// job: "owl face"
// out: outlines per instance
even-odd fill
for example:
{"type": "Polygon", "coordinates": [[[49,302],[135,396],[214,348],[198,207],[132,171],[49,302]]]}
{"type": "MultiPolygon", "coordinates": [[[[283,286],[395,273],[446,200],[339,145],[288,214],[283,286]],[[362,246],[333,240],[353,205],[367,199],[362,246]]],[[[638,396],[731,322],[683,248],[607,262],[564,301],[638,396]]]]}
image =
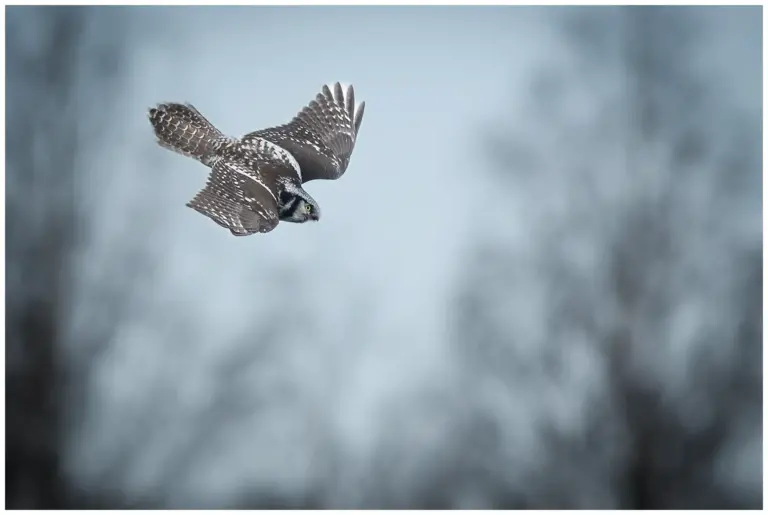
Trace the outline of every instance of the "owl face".
{"type": "Polygon", "coordinates": [[[281,196],[282,205],[280,207],[280,220],[283,221],[297,223],[303,223],[309,221],[318,221],[320,217],[320,208],[316,201],[308,194],[302,190],[298,190],[294,192],[287,192],[281,196]]]}

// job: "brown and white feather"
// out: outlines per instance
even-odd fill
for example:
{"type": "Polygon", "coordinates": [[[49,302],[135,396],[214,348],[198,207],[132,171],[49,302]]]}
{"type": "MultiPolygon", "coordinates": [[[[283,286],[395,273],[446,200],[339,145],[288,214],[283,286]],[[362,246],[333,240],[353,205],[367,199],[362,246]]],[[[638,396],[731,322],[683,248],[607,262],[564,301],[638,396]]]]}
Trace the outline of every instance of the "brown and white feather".
{"type": "Polygon", "coordinates": [[[243,137],[244,142],[260,139],[265,139],[289,151],[295,158],[301,169],[302,182],[318,179],[336,180],[345,173],[355,146],[365,107],[365,102],[355,105],[354,87],[350,85],[345,91],[338,82],[333,85],[333,90],[327,85],[287,124],[250,133],[243,137]]]}
{"type": "Polygon", "coordinates": [[[346,170],[355,146],[366,103],[355,104],[354,88],[350,85],[346,90],[337,82],[331,88],[327,85],[287,124],[250,133],[238,140],[224,135],[191,104],[163,103],[149,110],[149,117],[159,145],[172,151],[198,160],[211,168],[206,185],[186,205],[239,236],[268,232],[274,229],[281,220],[296,222],[319,219],[319,206],[302,187],[302,183],[316,179],[338,179],[346,170]],[[307,211],[298,212],[300,206],[307,211]]]}

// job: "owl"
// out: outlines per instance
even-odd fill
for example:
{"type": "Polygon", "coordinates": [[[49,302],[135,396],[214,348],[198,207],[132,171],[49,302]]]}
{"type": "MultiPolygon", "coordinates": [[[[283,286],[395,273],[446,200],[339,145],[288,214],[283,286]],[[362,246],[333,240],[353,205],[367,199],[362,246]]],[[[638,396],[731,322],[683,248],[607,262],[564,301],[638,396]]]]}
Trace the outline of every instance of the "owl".
{"type": "Polygon", "coordinates": [[[206,216],[236,236],[271,232],[281,221],[297,223],[320,220],[321,212],[318,204],[305,190],[302,184],[315,179],[336,180],[344,174],[349,164],[363,117],[365,101],[356,106],[353,86],[344,89],[338,82],[331,86],[327,85],[291,121],[286,124],[249,133],[240,138],[226,137],[191,104],[163,103],[149,110],[149,118],[159,145],[169,150],[198,160],[211,169],[206,185],[186,205],[206,216]]]}

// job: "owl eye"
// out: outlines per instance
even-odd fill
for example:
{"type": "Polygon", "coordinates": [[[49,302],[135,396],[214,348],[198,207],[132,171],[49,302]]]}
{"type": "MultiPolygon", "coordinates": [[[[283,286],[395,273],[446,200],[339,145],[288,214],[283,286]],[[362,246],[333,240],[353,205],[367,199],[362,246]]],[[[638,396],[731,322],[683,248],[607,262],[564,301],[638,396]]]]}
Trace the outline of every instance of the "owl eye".
{"type": "Polygon", "coordinates": [[[305,209],[307,213],[311,213],[313,209],[311,204],[305,204],[305,209]]]}

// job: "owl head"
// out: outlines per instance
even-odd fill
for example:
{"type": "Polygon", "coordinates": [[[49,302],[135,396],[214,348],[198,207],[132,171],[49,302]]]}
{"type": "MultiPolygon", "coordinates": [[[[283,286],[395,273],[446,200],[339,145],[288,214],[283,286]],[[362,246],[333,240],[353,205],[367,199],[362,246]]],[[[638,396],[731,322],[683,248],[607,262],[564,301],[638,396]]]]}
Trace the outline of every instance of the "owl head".
{"type": "Polygon", "coordinates": [[[320,209],[317,203],[306,191],[299,187],[292,187],[286,189],[280,196],[280,220],[283,221],[297,223],[303,223],[309,221],[318,221],[320,218],[320,209]]]}

